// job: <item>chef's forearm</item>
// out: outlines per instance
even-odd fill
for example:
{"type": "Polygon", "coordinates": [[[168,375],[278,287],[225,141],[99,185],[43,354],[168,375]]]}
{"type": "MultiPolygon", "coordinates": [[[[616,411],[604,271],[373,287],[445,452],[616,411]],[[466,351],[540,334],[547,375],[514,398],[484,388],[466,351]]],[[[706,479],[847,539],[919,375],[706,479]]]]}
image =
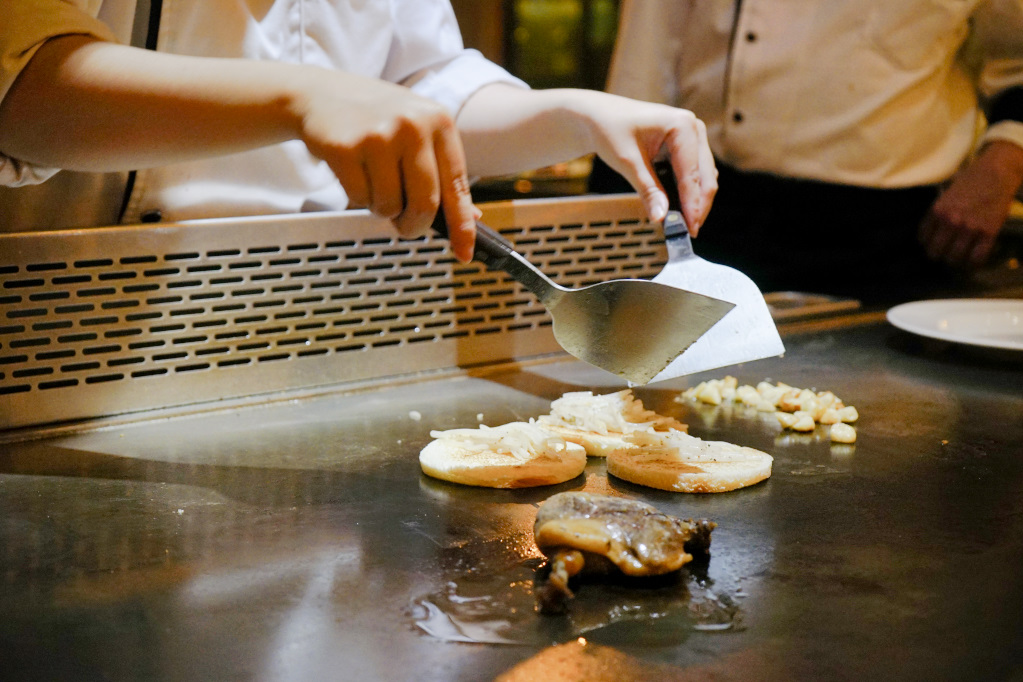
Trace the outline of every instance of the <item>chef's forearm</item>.
{"type": "Polygon", "coordinates": [[[1017,190],[1023,181],[1023,147],[1013,142],[997,139],[987,142],[982,148],[977,157],[990,166],[1000,175],[1006,178],[1008,183],[1015,183],[1017,190]]]}
{"type": "Polygon", "coordinates": [[[471,175],[484,177],[508,174],[534,169],[579,157],[594,151],[592,137],[573,108],[577,91],[551,90],[526,90],[506,84],[494,84],[481,89],[466,102],[456,118],[471,175]]]}
{"type": "Polygon", "coordinates": [[[670,202],[653,171],[653,162],[662,152],[670,159],[678,182],[677,190],[690,231],[695,236],[707,215],[717,189],[716,169],[704,126],[691,112],[669,106],[630,99],[596,91],[576,89],[532,91],[496,83],[481,89],[465,103],[456,120],[461,132],[470,174],[480,176],[505,174],[548,165],[595,152],[630,183],[643,200],[649,219],[656,221],[664,220],[670,202]]]}
{"type": "Polygon", "coordinates": [[[9,156],[39,165],[77,170],[100,171],[140,168],[255,148],[296,137],[299,128],[294,109],[294,93],[304,69],[285,64],[165,55],[76,35],[52,39],[41,47],[0,104],[0,151],[9,156]]]}

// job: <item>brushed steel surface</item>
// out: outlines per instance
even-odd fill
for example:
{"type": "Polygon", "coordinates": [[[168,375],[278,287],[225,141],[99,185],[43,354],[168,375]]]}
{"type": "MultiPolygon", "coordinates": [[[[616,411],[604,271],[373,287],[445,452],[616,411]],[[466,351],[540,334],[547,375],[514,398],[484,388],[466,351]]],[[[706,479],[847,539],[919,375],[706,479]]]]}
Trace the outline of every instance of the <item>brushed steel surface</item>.
{"type": "Polygon", "coordinates": [[[632,383],[647,384],[673,361],[716,326],[734,307],[732,303],[644,280],[617,279],[586,287],[560,291],[547,305],[552,317],[554,337],[571,354],[632,383]]]}
{"type": "Polygon", "coordinates": [[[833,391],[860,411],[855,447],[832,447],[824,436],[781,432],[770,418],[739,409],[672,402],[679,390],[721,371],[635,389],[646,405],[687,422],[693,435],[754,446],[775,456],[773,476],[762,484],[724,495],[683,495],[651,490],[607,478],[602,461],[592,460],[584,476],[560,486],[512,491],[467,488],[422,477],[416,457],[432,430],[537,417],[566,390],[620,390],[619,380],[575,360],[445,378],[152,421],[3,446],[0,453],[0,647],[4,680],[489,680],[556,644],[581,637],[660,670],[659,680],[1019,680],[1023,626],[1023,358],[970,351],[913,338],[887,325],[879,312],[782,328],[787,355],[728,369],[744,384],[767,378],[833,391]],[[685,575],[685,589],[634,590],[584,585],[570,619],[547,620],[504,608],[526,593],[537,558],[530,534],[537,504],[555,491],[581,489],[641,499],[675,515],[716,520],[710,562],[685,575]],[[483,640],[507,622],[519,624],[514,644],[470,644],[426,618],[429,607],[472,609],[495,620],[469,633],[483,640]],[[716,629],[707,617],[716,609],[728,616],[716,629]]]}
{"type": "Polygon", "coordinates": [[[670,211],[664,223],[668,260],[662,271],[655,276],[654,281],[716,298],[734,304],[734,308],[719,322],[655,377],[657,381],[672,379],[681,376],[784,354],[785,349],[765,298],[756,283],[745,274],[737,269],[705,260],[696,253],[686,224],[680,212],[670,211]]]}
{"type": "MultiPolygon", "coordinates": [[[[313,386],[369,380],[528,358],[561,351],[551,334],[549,316],[533,296],[506,275],[455,262],[440,239],[398,240],[388,223],[361,212],[217,220],[0,236],[0,430],[313,386]]],[[[660,227],[645,223],[639,200],[632,195],[504,202],[485,205],[485,217],[563,286],[584,286],[615,277],[647,278],[656,273],[665,256],[660,227]]]]}

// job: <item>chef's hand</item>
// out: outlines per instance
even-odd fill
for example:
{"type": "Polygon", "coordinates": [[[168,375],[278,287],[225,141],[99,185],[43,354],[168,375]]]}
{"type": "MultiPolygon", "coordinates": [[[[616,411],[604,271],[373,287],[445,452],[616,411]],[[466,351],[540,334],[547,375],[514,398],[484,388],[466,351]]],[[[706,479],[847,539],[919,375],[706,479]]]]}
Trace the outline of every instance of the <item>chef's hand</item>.
{"type": "Polygon", "coordinates": [[[1013,198],[1023,183],[1023,149],[1012,143],[998,140],[988,143],[974,159],[956,175],[926,216],[919,230],[919,238],[930,258],[955,266],[976,267],[982,266],[991,253],[997,237],[1008,216],[1013,198]]]}
{"type": "Polygon", "coordinates": [[[668,199],[653,170],[653,161],[664,153],[669,156],[678,181],[678,191],[684,216],[694,236],[705,219],[717,190],[717,173],[703,123],[688,111],[585,89],[527,90],[505,84],[494,84],[480,89],[465,103],[457,118],[472,174],[480,176],[503,175],[537,168],[577,158],[595,152],[630,182],[641,196],[650,220],[661,221],[668,211],[668,199]]]}
{"type": "Polygon", "coordinates": [[[708,142],[705,124],[686,110],[619,97],[615,97],[588,111],[595,152],[634,187],[643,199],[649,218],[657,222],[663,221],[668,209],[668,199],[653,167],[653,160],[666,157],[670,160],[675,176],[683,214],[691,233],[695,237],[706,218],[718,188],[716,167],[708,142]]]}
{"type": "Polygon", "coordinates": [[[452,250],[459,261],[468,262],[472,258],[476,219],[481,215],[471,198],[463,148],[453,119],[444,107],[401,86],[368,79],[364,88],[339,94],[335,88],[315,88],[301,105],[301,138],[313,154],[327,162],[342,184],[352,204],[366,207],[375,214],[390,219],[402,237],[413,238],[427,233],[439,208],[444,211],[452,250]]]}

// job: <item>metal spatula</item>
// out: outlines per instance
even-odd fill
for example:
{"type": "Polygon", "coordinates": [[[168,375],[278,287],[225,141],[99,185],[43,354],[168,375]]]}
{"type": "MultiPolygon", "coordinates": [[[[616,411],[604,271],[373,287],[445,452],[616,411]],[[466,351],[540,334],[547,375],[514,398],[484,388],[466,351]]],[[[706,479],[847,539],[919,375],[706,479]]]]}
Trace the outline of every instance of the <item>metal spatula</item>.
{"type": "Polygon", "coordinates": [[[662,381],[693,373],[784,354],[784,346],[765,300],[759,288],[747,275],[733,268],[710,262],[696,255],[684,220],[678,211],[670,211],[664,222],[664,235],[669,258],[661,273],[653,281],[735,303],[735,307],[722,321],[655,376],[654,381],[662,381]]]}
{"type": "MultiPolygon", "coordinates": [[[[622,377],[635,384],[646,384],[731,310],[734,304],[646,280],[630,279],[609,281],[578,289],[569,289],[556,284],[514,250],[513,244],[484,224],[478,222],[474,258],[491,268],[504,271],[536,295],[552,316],[554,337],[569,354],[593,365],[622,377]]],[[[448,230],[440,216],[434,223],[434,229],[446,238],[448,230]]]]}

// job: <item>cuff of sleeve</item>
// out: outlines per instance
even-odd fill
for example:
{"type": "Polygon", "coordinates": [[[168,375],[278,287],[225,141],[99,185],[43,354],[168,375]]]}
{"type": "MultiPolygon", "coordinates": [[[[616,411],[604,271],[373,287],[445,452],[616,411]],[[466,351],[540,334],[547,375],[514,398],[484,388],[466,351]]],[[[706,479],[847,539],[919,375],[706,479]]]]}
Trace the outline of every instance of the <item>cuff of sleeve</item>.
{"type": "Polygon", "coordinates": [[[989,142],[997,140],[1012,142],[1018,146],[1023,147],[1023,122],[1004,120],[990,125],[981,138],[981,146],[989,142]]]}
{"type": "Polygon", "coordinates": [[[38,184],[42,183],[58,173],[60,169],[35,166],[0,154],[0,187],[15,187],[38,184]]]}
{"type": "Polygon", "coordinates": [[[456,115],[467,100],[482,87],[494,83],[505,83],[528,89],[528,85],[499,66],[488,60],[476,50],[464,50],[460,55],[440,65],[426,69],[405,83],[417,94],[434,100],[448,108],[452,115],[456,115]]]}
{"type": "Polygon", "coordinates": [[[4,18],[0,25],[0,101],[5,96],[21,71],[44,42],[51,38],[64,35],[90,35],[102,40],[115,41],[114,35],[107,25],[65,0],[4,0],[4,18]]]}
{"type": "MultiPolygon", "coordinates": [[[[1006,141],[1023,148],[1023,123],[1015,121],[1006,120],[991,125],[982,137],[980,142],[982,146],[988,142],[997,141],[1006,141]]],[[[1016,192],[1016,197],[1018,201],[1023,201],[1023,186],[1016,192]]]]}

